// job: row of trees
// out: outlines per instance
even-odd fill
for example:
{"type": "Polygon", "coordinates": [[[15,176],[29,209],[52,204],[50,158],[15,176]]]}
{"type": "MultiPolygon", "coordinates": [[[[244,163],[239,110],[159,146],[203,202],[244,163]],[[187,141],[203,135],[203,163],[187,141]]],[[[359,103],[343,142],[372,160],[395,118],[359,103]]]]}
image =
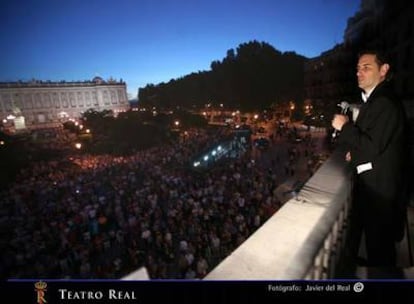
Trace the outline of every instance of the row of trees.
{"type": "Polygon", "coordinates": [[[161,83],[157,85],[149,84],[144,88],[140,88],[138,93],[139,101],[142,106],[153,106],[171,108],[178,106],[187,108],[204,106],[204,104],[212,102],[238,108],[246,111],[265,108],[272,104],[289,100],[302,101],[304,93],[304,63],[306,58],[293,52],[282,53],[269,44],[264,42],[254,41],[240,44],[236,50],[232,49],[227,51],[227,56],[221,61],[212,61],[210,70],[191,74],[178,79],[173,79],[166,83],[161,83]]]}
{"type": "Polygon", "coordinates": [[[157,145],[175,140],[181,130],[193,127],[202,127],[207,125],[207,121],[202,116],[193,114],[183,111],[174,111],[174,113],[154,113],[150,111],[142,112],[129,111],[124,113],[120,113],[115,119],[112,112],[107,110],[99,111],[89,109],[83,113],[82,120],[85,127],[81,130],[76,127],[73,122],[66,122],[64,127],[78,133],[78,137],[82,143],[82,151],[99,154],[106,153],[122,155],[133,153],[138,150],[146,149],[157,145]],[[90,130],[90,133],[85,133],[86,128],[90,130]]]}

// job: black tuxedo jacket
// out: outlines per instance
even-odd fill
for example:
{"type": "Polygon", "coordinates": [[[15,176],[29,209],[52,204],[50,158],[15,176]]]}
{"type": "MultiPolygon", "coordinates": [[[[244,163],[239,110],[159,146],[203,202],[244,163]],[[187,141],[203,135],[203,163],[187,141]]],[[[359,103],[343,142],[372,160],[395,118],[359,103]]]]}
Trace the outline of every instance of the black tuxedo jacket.
{"type": "Polygon", "coordinates": [[[395,96],[390,86],[387,82],[383,82],[374,89],[366,103],[362,105],[357,119],[355,123],[348,123],[343,126],[339,139],[339,143],[345,143],[351,153],[351,164],[355,169],[362,164],[371,164],[372,169],[358,174],[358,179],[363,185],[373,189],[371,190],[385,199],[392,199],[396,197],[401,188],[403,180],[406,176],[404,169],[408,164],[406,159],[407,149],[406,119],[402,105],[395,96]]]}

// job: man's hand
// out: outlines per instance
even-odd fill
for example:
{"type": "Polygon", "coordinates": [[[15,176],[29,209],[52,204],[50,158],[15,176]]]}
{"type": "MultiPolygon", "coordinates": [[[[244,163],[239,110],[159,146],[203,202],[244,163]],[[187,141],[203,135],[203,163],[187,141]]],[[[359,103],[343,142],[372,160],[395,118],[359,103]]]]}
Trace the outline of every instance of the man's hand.
{"type": "Polygon", "coordinates": [[[348,162],[352,161],[351,160],[351,155],[350,151],[348,151],[345,156],[345,160],[348,162]]]}
{"type": "Polygon", "coordinates": [[[332,127],[337,130],[340,131],[342,130],[342,128],[349,120],[348,116],[340,114],[336,114],[333,119],[332,122],[332,127]]]}

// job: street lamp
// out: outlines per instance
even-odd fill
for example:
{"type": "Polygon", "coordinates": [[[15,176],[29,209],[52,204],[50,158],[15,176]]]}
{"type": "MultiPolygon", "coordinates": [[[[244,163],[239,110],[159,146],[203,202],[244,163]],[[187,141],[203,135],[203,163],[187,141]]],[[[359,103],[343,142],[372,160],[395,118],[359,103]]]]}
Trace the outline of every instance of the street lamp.
{"type": "Polygon", "coordinates": [[[295,105],[293,101],[290,101],[289,114],[290,115],[289,120],[292,121],[292,113],[295,109],[295,105]]]}

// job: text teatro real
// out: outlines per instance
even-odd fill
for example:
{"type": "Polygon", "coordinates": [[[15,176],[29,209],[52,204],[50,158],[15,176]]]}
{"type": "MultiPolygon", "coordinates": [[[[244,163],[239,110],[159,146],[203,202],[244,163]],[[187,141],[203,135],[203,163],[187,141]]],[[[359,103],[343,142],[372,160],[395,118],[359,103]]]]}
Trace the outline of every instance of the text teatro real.
{"type": "Polygon", "coordinates": [[[57,289],[61,300],[78,300],[91,299],[98,300],[103,299],[106,294],[108,299],[119,300],[135,300],[137,299],[134,291],[129,291],[110,289],[106,292],[98,291],[77,291],[65,289],[57,289]]]}

